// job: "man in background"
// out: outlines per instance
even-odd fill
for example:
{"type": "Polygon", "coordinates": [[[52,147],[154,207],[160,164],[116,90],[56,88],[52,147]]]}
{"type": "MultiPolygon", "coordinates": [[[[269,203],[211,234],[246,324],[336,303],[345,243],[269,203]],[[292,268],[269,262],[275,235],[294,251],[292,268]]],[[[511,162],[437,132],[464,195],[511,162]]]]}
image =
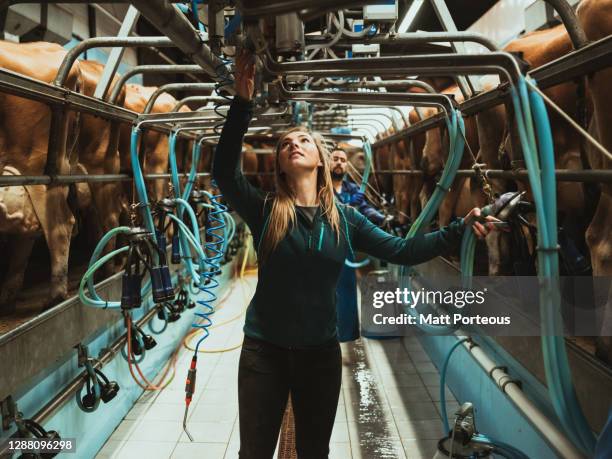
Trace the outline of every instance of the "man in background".
{"type": "MultiPolygon", "coordinates": [[[[336,197],[339,201],[355,208],[373,223],[379,226],[386,222],[385,216],[368,203],[363,192],[358,185],[347,179],[348,155],[344,149],[337,147],[333,150],[331,157],[331,175],[336,197]]],[[[337,329],[339,341],[344,342],[356,340],[360,337],[360,328],[357,301],[356,274],[355,269],[345,265],[342,270],[337,287],[337,329]]]]}
{"type": "Polygon", "coordinates": [[[385,222],[385,216],[371,205],[367,201],[364,193],[361,191],[359,186],[346,178],[348,166],[348,156],[346,151],[340,147],[336,147],[332,153],[331,158],[332,163],[331,167],[332,181],[337,198],[343,203],[354,207],[374,224],[379,225],[385,222]]]}

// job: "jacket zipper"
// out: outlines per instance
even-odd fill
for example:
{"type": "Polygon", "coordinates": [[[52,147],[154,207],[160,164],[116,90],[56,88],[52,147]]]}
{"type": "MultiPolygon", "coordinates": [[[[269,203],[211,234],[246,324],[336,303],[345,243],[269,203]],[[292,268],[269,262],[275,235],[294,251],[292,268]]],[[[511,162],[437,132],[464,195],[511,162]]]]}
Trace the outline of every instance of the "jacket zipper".
{"type": "Polygon", "coordinates": [[[318,245],[318,249],[316,250],[321,251],[322,249],[323,238],[324,232],[324,225],[325,224],[321,223],[321,227],[319,237],[318,245]]]}

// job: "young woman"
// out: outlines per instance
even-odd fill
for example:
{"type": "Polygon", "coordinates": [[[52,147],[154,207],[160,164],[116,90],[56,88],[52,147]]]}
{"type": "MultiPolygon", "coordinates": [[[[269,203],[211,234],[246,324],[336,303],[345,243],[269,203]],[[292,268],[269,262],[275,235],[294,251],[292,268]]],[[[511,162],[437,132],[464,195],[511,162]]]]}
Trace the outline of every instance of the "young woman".
{"type": "MultiPolygon", "coordinates": [[[[252,116],[254,61],[252,56],[241,55],[236,62],[236,92],[214,158],[213,175],[226,201],[251,228],[260,262],[257,289],[246,313],[245,334],[239,366],[238,387],[239,393],[240,459],[268,459],[273,456],[286,403],[291,393],[296,429],[296,448],[300,459],[328,458],[329,443],[336,412],[341,381],[341,354],[336,332],[336,316],[335,301],[336,283],[345,260],[354,251],[361,251],[392,263],[414,265],[427,261],[458,247],[466,221],[472,221],[480,212],[475,208],[465,218],[437,231],[406,240],[389,235],[371,223],[357,211],[335,201],[327,154],[319,137],[301,128],[291,129],[280,138],[276,150],[276,193],[268,195],[250,184],[239,169],[243,138],[252,116]]],[[[486,235],[489,229],[475,221],[472,227],[479,237],[486,235]]]]}

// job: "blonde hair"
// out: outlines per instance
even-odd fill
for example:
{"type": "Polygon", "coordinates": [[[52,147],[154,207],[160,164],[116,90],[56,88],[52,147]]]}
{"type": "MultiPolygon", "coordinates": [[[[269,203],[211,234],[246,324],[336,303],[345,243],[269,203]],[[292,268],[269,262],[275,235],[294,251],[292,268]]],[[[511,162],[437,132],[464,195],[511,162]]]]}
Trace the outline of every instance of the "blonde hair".
{"type": "Polygon", "coordinates": [[[283,134],[279,139],[275,149],[275,184],[276,192],[273,198],[272,206],[267,224],[263,230],[262,239],[259,257],[262,262],[272,253],[296,222],[295,196],[288,183],[285,176],[280,169],[279,156],[282,142],[286,136],[294,132],[305,132],[311,135],[317,147],[322,165],[318,167],[317,182],[317,196],[319,204],[322,208],[322,215],[326,216],[329,223],[336,236],[337,243],[339,242],[340,228],[340,218],[338,210],[335,204],[335,198],[329,163],[330,155],[321,136],[303,127],[294,127],[283,134]]]}

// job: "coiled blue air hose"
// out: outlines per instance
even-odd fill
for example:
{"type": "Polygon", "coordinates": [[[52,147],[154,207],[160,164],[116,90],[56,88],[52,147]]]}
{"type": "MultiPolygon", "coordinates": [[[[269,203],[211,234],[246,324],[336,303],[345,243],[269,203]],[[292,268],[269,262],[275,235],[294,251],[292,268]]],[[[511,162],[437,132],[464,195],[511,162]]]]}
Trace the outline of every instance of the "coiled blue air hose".
{"type": "Polygon", "coordinates": [[[218,201],[223,195],[210,195],[211,202],[215,208],[208,213],[208,226],[206,232],[212,242],[205,243],[206,250],[214,255],[207,257],[205,261],[209,268],[202,273],[206,280],[205,284],[200,287],[201,292],[206,294],[207,298],[197,301],[198,304],[207,309],[203,312],[196,312],[195,316],[199,318],[200,322],[194,322],[191,326],[203,330],[203,334],[196,344],[195,351],[196,356],[202,342],[206,339],[210,332],[208,329],[212,323],[210,316],[214,311],[213,303],[217,298],[214,290],[218,287],[219,283],[215,277],[220,269],[220,262],[224,254],[224,246],[225,238],[216,232],[220,230],[225,230],[226,226],[226,221],[223,215],[227,210],[227,207],[218,201]]]}
{"type": "MultiPolygon", "coordinates": [[[[199,274],[207,279],[204,283],[200,283],[200,290],[207,297],[196,302],[205,309],[194,313],[196,320],[192,323],[192,327],[202,330],[202,335],[196,345],[192,362],[195,372],[195,364],[200,346],[210,333],[208,329],[212,324],[210,317],[214,312],[213,302],[218,298],[214,291],[220,284],[215,278],[220,270],[220,262],[227,247],[226,242],[227,220],[224,216],[228,208],[219,202],[222,195],[213,195],[206,192],[211,204],[214,208],[208,212],[208,224],[206,233],[211,242],[206,242],[205,247],[208,255],[204,261],[209,267],[199,274]],[[223,231],[223,235],[217,234],[219,230],[223,231]]],[[[220,64],[214,68],[218,78],[215,91],[227,101],[220,103],[216,103],[214,109],[215,113],[222,118],[223,122],[215,125],[213,129],[216,134],[220,135],[227,116],[220,108],[230,103],[232,98],[223,93],[222,89],[233,85],[233,80],[230,76],[227,67],[231,62],[221,56],[217,56],[220,60],[220,64]]],[[[216,184],[213,180],[212,184],[216,189],[216,184]]]]}

